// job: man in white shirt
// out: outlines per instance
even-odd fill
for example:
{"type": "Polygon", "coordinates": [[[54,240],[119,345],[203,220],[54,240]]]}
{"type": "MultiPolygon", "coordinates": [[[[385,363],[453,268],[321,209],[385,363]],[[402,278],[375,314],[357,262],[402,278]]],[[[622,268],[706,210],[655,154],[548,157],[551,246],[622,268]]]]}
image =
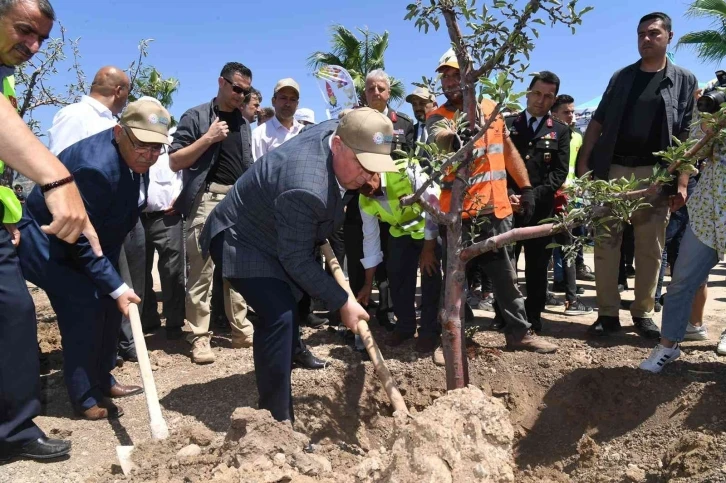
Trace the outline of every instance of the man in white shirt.
{"type": "MultiPolygon", "coordinates": [[[[140,217],[144,229],[146,245],[145,262],[146,267],[145,276],[144,308],[141,318],[145,331],[152,331],[160,327],[160,322],[152,275],[154,252],[158,251],[158,269],[162,292],[163,304],[163,314],[166,320],[166,337],[171,340],[182,338],[185,316],[185,294],[184,271],[183,230],[181,214],[172,207],[182,188],[182,173],[172,171],[169,165],[169,155],[163,152],[150,169],[147,205],[140,217]]],[[[176,128],[171,128],[169,134],[171,143],[171,137],[176,128]]]]}
{"type": "Polygon", "coordinates": [[[127,104],[130,87],[130,81],[128,77],[122,70],[112,66],[107,66],[100,69],[96,74],[92,83],[89,95],[84,95],[79,102],[67,106],[61,109],[54,117],[52,127],[48,130],[49,142],[49,149],[52,153],[57,155],[67,147],[94,134],[113,127],[116,123],[114,116],[118,116],[127,104]]]}
{"type": "Polygon", "coordinates": [[[260,125],[252,131],[252,154],[255,161],[265,154],[298,134],[304,126],[293,118],[299,103],[300,90],[297,82],[290,78],[286,78],[277,82],[273,92],[272,103],[275,110],[275,116],[265,123],[260,125]]]}

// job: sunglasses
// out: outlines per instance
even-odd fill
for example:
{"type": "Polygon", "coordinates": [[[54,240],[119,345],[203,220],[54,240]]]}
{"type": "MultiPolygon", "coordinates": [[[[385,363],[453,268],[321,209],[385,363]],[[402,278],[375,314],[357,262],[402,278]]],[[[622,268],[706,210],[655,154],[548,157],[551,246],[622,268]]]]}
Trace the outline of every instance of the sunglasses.
{"type": "Polygon", "coordinates": [[[226,78],[222,77],[226,82],[232,86],[233,93],[234,92],[238,94],[243,94],[245,98],[249,98],[251,91],[250,89],[246,88],[244,88],[233,83],[233,82],[226,78]]]}

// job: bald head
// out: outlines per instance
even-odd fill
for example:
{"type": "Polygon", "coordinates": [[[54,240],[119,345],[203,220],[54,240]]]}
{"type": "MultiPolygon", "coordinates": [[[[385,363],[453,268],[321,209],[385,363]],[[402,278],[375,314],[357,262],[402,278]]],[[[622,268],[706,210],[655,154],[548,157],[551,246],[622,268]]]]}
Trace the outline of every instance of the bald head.
{"type": "Polygon", "coordinates": [[[130,89],[130,81],[126,73],[120,69],[113,66],[107,66],[100,69],[96,74],[91,85],[90,96],[102,103],[115,115],[119,114],[124,108],[127,102],[130,89]]]}

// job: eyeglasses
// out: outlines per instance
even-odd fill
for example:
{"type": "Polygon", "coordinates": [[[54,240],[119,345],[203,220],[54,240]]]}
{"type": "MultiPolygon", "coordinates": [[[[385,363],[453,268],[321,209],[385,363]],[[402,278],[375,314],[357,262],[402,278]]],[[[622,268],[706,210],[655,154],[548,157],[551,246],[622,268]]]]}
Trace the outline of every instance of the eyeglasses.
{"type": "Polygon", "coordinates": [[[135,152],[139,154],[159,155],[166,152],[166,146],[162,144],[137,144],[134,140],[134,138],[127,127],[124,126],[123,128],[126,135],[133,147],[135,152]]]}
{"type": "Polygon", "coordinates": [[[243,94],[246,99],[249,98],[251,91],[249,88],[245,88],[237,85],[228,79],[224,77],[222,77],[226,82],[232,86],[233,93],[234,92],[238,94],[243,94]]]}

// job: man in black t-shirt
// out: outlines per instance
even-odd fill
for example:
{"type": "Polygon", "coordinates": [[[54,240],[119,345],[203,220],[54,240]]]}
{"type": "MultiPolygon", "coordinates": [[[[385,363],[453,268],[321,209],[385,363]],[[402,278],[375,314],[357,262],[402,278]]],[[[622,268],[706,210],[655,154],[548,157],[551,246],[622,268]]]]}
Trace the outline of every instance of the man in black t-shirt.
{"type": "MultiPolygon", "coordinates": [[[[652,176],[654,167],[663,161],[653,153],[666,149],[672,142],[673,135],[683,140],[687,139],[694,103],[694,94],[697,84],[695,76],[687,70],[675,65],[667,59],[666,52],[673,35],[670,16],[660,12],[655,12],[645,16],[640,20],[637,31],[640,60],[614,74],[588,127],[578,161],[579,176],[591,169],[596,178],[612,180],[622,178],[646,179],[652,176]]],[[[670,198],[664,196],[647,209],[638,210],[631,218],[635,240],[635,262],[637,266],[635,282],[635,298],[630,307],[633,323],[643,337],[656,340],[661,334],[652,319],[654,299],[669,212],[678,210],[685,203],[688,174],[679,176],[670,198]]],[[[618,290],[618,273],[622,230],[613,225],[609,236],[595,245],[595,263],[597,298],[599,309],[598,320],[589,328],[593,335],[606,335],[620,329],[619,315],[620,297],[618,290]]]]}
{"type": "MultiPolygon", "coordinates": [[[[203,259],[198,243],[199,235],[209,214],[252,163],[249,122],[242,116],[240,109],[249,96],[252,74],[250,69],[239,63],[232,62],[225,65],[218,79],[218,94],[212,101],[188,110],[181,118],[170,149],[170,165],[173,171],[183,170],[183,188],[174,207],[185,216],[187,224],[186,248],[189,264],[186,300],[186,317],[192,329],[189,340],[192,344],[192,362],[199,364],[212,363],[215,358],[210,346],[210,306],[214,264],[211,258],[203,259]]],[[[224,281],[225,312],[232,326],[232,347],[252,347],[253,326],[247,319],[247,306],[241,295],[235,291],[229,283],[224,281]]]]}

